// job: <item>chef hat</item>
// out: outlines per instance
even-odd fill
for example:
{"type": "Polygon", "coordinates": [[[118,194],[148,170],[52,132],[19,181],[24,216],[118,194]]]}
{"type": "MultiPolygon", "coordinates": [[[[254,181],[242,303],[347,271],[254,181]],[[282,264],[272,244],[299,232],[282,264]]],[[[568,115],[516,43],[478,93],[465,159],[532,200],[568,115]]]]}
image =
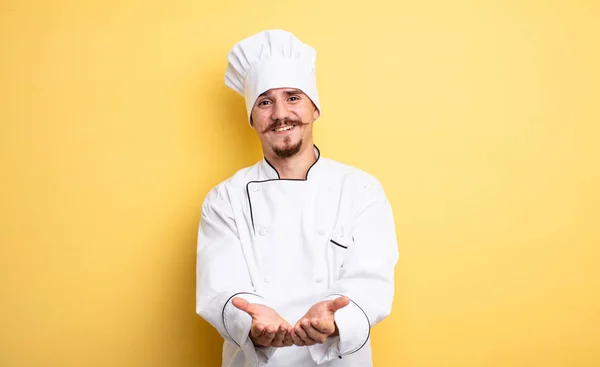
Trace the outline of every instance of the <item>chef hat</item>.
{"type": "Polygon", "coordinates": [[[228,65],[225,75],[225,84],[245,98],[248,117],[249,122],[252,109],[259,95],[272,88],[296,88],[304,92],[312,101],[320,112],[320,103],[316,86],[316,77],[315,68],[316,52],[314,48],[303,43],[291,33],[283,30],[266,30],[239,41],[228,54],[228,65]]]}

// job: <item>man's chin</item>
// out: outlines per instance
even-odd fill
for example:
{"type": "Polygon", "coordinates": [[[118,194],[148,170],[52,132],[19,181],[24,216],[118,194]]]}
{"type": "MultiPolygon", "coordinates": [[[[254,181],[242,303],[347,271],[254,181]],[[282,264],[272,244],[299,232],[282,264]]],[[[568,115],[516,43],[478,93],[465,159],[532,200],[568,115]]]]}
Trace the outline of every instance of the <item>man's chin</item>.
{"type": "Polygon", "coordinates": [[[299,143],[293,144],[286,144],[282,146],[273,146],[272,149],[275,154],[280,158],[284,159],[292,157],[297,154],[300,150],[302,146],[302,141],[297,142],[299,143]]]}

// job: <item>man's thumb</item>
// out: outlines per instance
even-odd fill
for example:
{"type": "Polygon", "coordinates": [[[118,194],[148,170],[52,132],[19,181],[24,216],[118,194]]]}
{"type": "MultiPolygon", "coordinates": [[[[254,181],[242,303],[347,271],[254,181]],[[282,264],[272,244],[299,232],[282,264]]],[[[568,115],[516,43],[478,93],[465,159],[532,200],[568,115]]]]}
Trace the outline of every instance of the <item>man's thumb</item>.
{"type": "Polygon", "coordinates": [[[242,298],[236,297],[234,299],[233,297],[232,303],[235,307],[241,310],[250,314],[250,303],[246,300],[242,298]]]}
{"type": "Polygon", "coordinates": [[[335,312],[342,308],[347,306],[350,302],[350,298],[346,296],[342,296],[337,298],[331,303],[331,304],[330,308],[332,312],[335,312]]]}

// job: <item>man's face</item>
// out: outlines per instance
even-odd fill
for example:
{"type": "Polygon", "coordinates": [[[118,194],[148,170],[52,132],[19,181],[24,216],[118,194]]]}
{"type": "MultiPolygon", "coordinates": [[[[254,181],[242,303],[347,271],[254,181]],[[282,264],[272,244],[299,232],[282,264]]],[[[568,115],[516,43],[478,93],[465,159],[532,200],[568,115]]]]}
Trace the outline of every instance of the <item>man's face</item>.
{"type": "Polygon", "coordinates": [[[301,148],[303,143],[312,143],[312,124],[319,116],[319,112],[309,97],[299,90],[292,88],[278,88],[269,90],[258,97],[253,107],[251,115],[252,125],[258,133],[263,149],[270,149],[281,158],[287,158],[296,154],[301,148]]]}

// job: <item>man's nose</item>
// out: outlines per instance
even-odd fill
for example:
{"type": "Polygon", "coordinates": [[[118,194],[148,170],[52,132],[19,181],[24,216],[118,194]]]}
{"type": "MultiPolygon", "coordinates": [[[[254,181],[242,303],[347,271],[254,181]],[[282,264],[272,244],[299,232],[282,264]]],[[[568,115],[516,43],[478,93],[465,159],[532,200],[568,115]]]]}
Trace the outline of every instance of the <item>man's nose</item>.
{"type": "Polygon", "coordinates": [[[289,117],[289,111],[285,103],[275,103],[274,106],[273,112],[271,116],[271,117],[273,121],[278,120],[283,120],[289,117]]]}

